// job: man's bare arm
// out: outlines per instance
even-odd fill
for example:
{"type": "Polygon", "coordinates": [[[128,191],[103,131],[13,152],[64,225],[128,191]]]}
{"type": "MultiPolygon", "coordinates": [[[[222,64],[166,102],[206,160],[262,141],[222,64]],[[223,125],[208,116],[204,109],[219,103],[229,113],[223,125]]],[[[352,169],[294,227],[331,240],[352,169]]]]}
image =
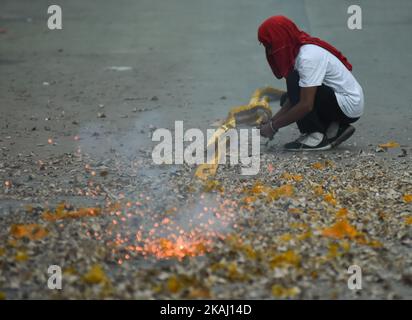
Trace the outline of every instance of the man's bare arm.
{"type": "Polygon", "coordinates": [[[301,88],[300,93],[300,100],[295,106],[287,108],[282,108],[272,119],[272,124],[274,128],[278,129],[284,127],[301,119],[308,113],[313,109],[317,87],[304,87],[306,88],[301,88]]]}
{"type": "Polygon", "coordinates": [[[272,118],[272,121],[276,120],[283,115],[291,108],[291,104],[289,98],[287,98],[284,104],[272,118]]]}

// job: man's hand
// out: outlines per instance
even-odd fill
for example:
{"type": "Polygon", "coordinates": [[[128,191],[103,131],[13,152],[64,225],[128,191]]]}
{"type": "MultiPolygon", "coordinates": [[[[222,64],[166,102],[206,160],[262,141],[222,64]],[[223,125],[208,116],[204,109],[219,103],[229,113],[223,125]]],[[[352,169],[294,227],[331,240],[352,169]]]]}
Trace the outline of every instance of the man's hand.
{"type": "Polygon", "coordinates": [[[271,122],[273,120],[269,120],[269,122],[263,124],[258,127],[260,130],[260,135],[267,138],[271,140],[273,139],[273,137],[277,131],[272,129],[271,122]]]}

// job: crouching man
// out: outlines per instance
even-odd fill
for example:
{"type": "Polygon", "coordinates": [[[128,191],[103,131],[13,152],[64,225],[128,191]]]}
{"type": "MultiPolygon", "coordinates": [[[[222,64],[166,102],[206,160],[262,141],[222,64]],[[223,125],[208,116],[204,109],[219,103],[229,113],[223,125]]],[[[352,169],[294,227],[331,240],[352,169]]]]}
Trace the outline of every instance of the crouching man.
{"type": "Polygon", "coordinates": [[[302,31],[289,19],[283,16],[274,16],[263,22],[258,31],[258,40],[264,45],[267,60],[275,76],[279,79],[286,78],[287,93],[281,101],[282,108],[275,114],[271,120],[260,127],[260,131],[262,136],[272,139],[275,133],[281,128],[296,122],[301,133],[300,137],[294,141],[286,144],[285,149],[292,151],[315,150],[328,150],[338,145],[353,135],[355,129],[351,124],[358,120],[363,113],[364,103],[363,90],[351,72],[352,66],[343,54],[331,45],[302,31]]]}

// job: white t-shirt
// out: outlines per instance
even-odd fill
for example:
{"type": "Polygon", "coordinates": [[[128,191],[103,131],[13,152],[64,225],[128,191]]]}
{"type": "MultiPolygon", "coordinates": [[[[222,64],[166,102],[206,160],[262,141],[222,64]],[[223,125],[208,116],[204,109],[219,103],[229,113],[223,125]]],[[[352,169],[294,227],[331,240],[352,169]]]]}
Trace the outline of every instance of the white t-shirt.
{"type": "Polygon", "coordinates": [[[300,87],[308,87],[319,86],[323,84],[333,89],[335,93],[338,104],[346,116],[353,118],[359,117],[363,114],[364,104],[364,97],[362,88],[352,74],[340,60],[330,52],[319,46],[311,44],[301,46],[301,47],[295,62],[295,68],[299,74],[300,79],[299,84],[300,87]]]}

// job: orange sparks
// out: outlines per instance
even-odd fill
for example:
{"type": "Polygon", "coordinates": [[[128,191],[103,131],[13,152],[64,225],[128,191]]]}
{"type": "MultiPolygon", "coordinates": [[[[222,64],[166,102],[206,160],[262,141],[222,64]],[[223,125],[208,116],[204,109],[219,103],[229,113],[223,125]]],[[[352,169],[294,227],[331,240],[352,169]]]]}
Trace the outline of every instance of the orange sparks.
{"type": "MultiPolygon", "coordinates": [[[[156,259],[176,259],[180,260],[186,257],[192,257],[204,255],[212,250],[215,242],[225,238],[224,228],[228,227],[232,230],[236,211],[238,206],[236,201],[223,200],[218,196],[214,199],[203,197],[190,208],[181,211],[176,207],[168,208],[161,212],[154,211],[148,204],[152,199],[145,194],[140,194],[137,200],[131,201],[119,201],[119,207],[113,208],[109,204],[111,220],[109,230],[105,231],[105,235],[111,238],[107,244],[111,247],[116,263],[121,264],[138,256],[146,259],[152,257],[156,259]],[[209,200],[213,200],[213,205],[209,204],[209,200]]],[[[103,238],[102,233],[93,232],[89,235],[98,238],[103,238]]]]}
{"type": "Polygon", "coordinates": [[[203,239],[188,239],[184,237],[180,236],[174,241],[166,238],[159,238],[147,243],[144,247],[143,250],[149,254],[153,255],[157,258],[176,258],[181,259],[187,256],[191,257],[205,254],[209,250],[208,248],[211,244],[211,240],[203,239]]]}

